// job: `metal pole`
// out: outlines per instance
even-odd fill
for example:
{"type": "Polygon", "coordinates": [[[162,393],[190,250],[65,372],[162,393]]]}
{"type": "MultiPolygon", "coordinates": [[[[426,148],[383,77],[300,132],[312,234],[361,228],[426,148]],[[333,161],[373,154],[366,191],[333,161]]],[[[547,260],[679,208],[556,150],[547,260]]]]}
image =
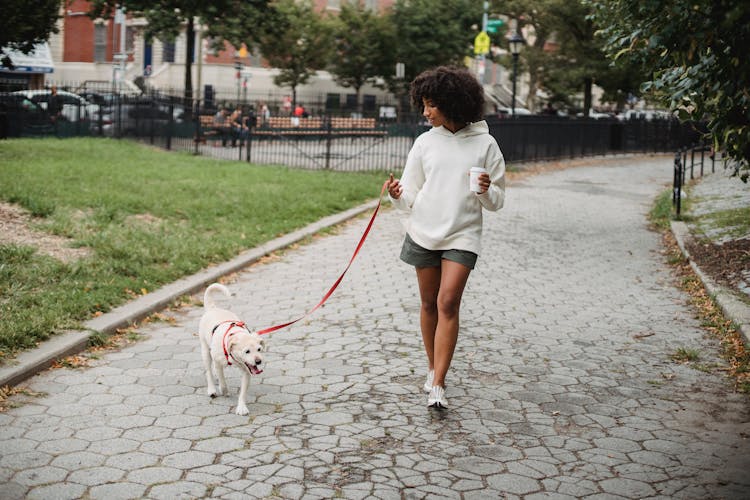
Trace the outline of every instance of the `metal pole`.
{"type": "Polygon", "coordinates": [[[680,153],[679,151],[674,154],[674,188],[672,192],[672,201],[675,207],[675,212],[679,217],[680,213],[680,203],[682,196],[682,166],[680,160],[680,153]]]}
{"type": "Polygon", "coordinates": [[[516,90],[517,66],[519,55],[515,53],[513,55],[513,68],[512,91],[512,95],[511,112],[512,110],[511,116],[515,117],[516,90]]]}

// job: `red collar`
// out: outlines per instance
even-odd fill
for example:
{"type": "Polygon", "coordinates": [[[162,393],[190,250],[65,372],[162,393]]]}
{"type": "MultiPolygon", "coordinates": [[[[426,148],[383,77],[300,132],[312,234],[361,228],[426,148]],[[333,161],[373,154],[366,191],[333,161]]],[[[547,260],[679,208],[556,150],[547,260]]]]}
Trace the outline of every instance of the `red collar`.
{"type": "Polygon", "coordinates": [[[211,333],[212,336],[221,325],[224,324],[229,323],[229,325],[226,329],[223,335],[222,341],[222,345],[225,357],[228,365],[232,365],[230,358],[234,359],[232,355],[229,351],[227,347],[227,339],[238,332],[231,330],[236,327],[241,328],[249,332],[249,330],[244,322],[231,320],[227,320],[219,323],[213,329],[211,333]]]}

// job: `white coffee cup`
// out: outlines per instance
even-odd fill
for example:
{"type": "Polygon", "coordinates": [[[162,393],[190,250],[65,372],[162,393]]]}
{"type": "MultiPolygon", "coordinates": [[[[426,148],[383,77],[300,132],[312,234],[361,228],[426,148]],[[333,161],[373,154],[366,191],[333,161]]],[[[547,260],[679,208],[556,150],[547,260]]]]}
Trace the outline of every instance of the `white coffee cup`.
{"type": "Polygon", "coordinates": [[[481,167],[472,167],[470,170],[470,190],[473,192],[478,193],[482,191],[479,182],[479,175],[483,173],[488,173],[486,169],[481,167]]]}

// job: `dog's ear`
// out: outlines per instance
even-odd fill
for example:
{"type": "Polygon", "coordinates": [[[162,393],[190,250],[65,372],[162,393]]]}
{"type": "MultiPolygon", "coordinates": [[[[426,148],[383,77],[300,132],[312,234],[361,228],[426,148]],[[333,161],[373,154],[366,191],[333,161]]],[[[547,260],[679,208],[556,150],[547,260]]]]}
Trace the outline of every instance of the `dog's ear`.
{"type": "Polygon", "coordinates": [[[265,352],[266,350],[266,343],[265,341],[261,336],[260,341],[261,350],[265,352]]]}

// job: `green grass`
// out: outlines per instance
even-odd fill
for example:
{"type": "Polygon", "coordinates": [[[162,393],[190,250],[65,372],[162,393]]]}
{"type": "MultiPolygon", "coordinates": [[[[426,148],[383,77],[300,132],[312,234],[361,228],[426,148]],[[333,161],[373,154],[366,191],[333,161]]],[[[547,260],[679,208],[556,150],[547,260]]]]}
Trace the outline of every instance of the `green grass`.
{"type": "Polygon", "coordinates": [[[73,245],[91,249],[91,256],[67,265],[30,247],[0,243],[0,360],[28,348],[62,330],[78,327],[97,313],[105,312],[144,291],[152,291],[163,285],[217,263],[223,262],[244,251],[324,217],[378,196],[385,172],[353,173],[306,171],[203,158],[184,153],[171,153],[124,141],[101,139],[22,139],[0,141],[0,200],[17,204],[34,214],[33,228],[69,238],[73,245]]]}
{"type": "Polygon", "coordinates": [[[696,361],[700,359],[700,355],[699,351],[695,349],[685,348],[680,347],[671,355],[671,359],[676,362],[684,363],[696,361]]]}
{"type": "Polygon", "coordinates": [[[729,209],[713,212],[702,216],[698,221],[698,225],[704,233],[712,230],[718,233],[722,236],[726,236],[734,238],[740,238],[750,234],[750,207],[741,207],[739,208],[729,209]]]}

